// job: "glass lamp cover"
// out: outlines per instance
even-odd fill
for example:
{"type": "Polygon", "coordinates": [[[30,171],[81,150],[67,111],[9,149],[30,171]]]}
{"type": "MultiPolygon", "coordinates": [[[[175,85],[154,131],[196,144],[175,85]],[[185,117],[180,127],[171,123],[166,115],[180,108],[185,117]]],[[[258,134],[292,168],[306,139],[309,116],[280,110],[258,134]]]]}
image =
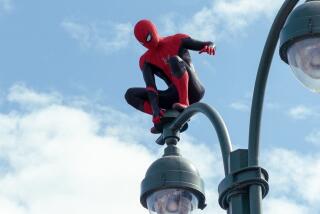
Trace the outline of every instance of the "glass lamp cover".
{"type": "Polygon", "coordinates": [[[320,93],[320,36],[315,38],[309,38],[299,41],[295,43],[289,48],[287,53],[288,55],[288,60],[291,67],[295,75],[301,83],[309,89],[314,92],[320,93]]]}
{"type": "Polygon", "coordinates": [[[198,201],[196,197],[189,191],[181,189],[164,189],[166,190],[162,190],[152,193],[147,199],[147,204],[150,214],[193,214],[196,212],[192,212],[198,209],[198,201]]]}

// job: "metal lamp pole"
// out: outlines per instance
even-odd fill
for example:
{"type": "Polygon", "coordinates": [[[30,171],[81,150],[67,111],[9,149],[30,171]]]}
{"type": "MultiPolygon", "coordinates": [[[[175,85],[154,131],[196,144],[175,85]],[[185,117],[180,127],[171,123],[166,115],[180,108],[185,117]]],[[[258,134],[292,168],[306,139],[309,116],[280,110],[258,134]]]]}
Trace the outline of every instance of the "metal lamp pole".
{"type": "MultiPolygon", "coordinates": [[[[275,50],[281,32],[281,43],[280,54],[282,59],[288,64],[287,53],[288,49],[295,43],[313,37],[319,37],[320,30],[319,19],[320,12],[319,1],[317,0],[308,0],[291,14],[294,8],[297,4],[299,0],[286,0],[280,9],[274,21],[265,44],[258,70],[254,90],[251,111],[249,133],[249,153],[248,162],[249,166],[255,166],[259,165],[260,132],[263,104],[266,86],[269,72],[275,50]]],[[[261,187],[257,185],[250,186],[250,214],[258,214],[262,213],[261,204],[261,187]]]]}
{"type": "MultiPolygon", "coordinates": [[[[298,2],[300,0],[286,0],[277,15],[269,33],[263,52],[259,66],[254,90],[252,103],[251,107],[251,111],[249,133],[249,142],[248,149],[249,147],[248,166],[255,166],[259,165],[260,132],[264,97],[269,71],[280,33],[288,16],[298,2]]],[[[250,204],[250,214],[258,214],[262,213],[262,209],[261,204],[262,194],[261,187],[256,185],[252,185],[249,190],[250,204]]]]}

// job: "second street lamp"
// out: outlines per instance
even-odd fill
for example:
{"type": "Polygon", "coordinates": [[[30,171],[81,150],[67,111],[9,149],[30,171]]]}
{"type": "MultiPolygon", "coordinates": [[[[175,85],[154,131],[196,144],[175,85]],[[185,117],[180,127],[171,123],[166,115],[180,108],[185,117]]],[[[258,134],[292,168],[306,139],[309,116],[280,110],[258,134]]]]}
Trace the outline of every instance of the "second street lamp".
{"type": "MultiPolygon", "coordinates": [[[[299,0],[285,0],[278,13],[273,23],[263,50],[257,74],[253,95],[250,118],[249,135],[249,146],[248,144],[249,153],[248,162],[249,166],[255,166],[259,165],[260,133],[262,112],[265,92],[267,82],[271,64],[279,38],[280,33],[282,30],[281,55],[282,59],[287,59],[288,49],[290,52],[290,47],[298,42],[302,42],[306,39],[315,38],[319,38],[319,34],[314,32],[318,32],[317,28],[309,27],[309,31],[299,30],[300,28],[305,29],[305,22],[297,24],[304,17],[309,17],[311,26],[319,26],[320,21],[319,18],[320,13],[319,4],[320,4],[319,0],[308,0],[294,10],[299,0]],[[295,26],[296,23],[299,28],[294,27],[290,29],[288,26],[295,26]],[[287,20],[287,19],[292,11],[292,16],[287,20]],[[286,22],[287,21],[286,27],[283,29],[286,22]],[[289,34],[285,34],[287,30],[289,34]]],[[[262,191],[260,187],[256,185],[251,186],[249,191],[250,199],[250,214],[258,214],[262,213],[261,202],[262,191]]],[[[304,57],[300,57],[300,59],[305,59],[304,57]]]]}
{"type": "Polygon", "coordinates": [[[320,92],[320,21],[320,1],[310,1],[301,5],[294,10],[288,18],[285,25],[280,34],[280,55],[283,61],[289,64],[297,78],[308,88],[315,92],[320,92]]]}

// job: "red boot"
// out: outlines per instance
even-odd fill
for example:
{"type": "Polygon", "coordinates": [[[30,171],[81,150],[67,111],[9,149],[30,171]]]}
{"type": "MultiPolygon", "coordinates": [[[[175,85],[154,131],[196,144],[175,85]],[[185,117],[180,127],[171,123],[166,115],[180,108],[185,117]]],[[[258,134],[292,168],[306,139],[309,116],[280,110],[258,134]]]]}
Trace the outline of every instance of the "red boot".
{"type": "Polygon", "coordinates": [[[158,134],[162,132],[162,128],[163,128],[161,123],[161,119],[163,116],[165,112],[165,110],[163,109],[160,110],[160,115],[156,116],[154,116],[152,120],[154,124],[154,125],[150,130],[151,133],[154,134],[158,134]]]}
{"type": "Polygon", "coordinates": [[[173,104],[172,108],[177,110],[180,111],[184,110],[185,108],[189,106],[188,88],[189,76],[187,71],[185,71],[183,75],[179,78],[175,77],[173,78],[173,82],[177,89],[179,96],[179,102],[173,104]]]}

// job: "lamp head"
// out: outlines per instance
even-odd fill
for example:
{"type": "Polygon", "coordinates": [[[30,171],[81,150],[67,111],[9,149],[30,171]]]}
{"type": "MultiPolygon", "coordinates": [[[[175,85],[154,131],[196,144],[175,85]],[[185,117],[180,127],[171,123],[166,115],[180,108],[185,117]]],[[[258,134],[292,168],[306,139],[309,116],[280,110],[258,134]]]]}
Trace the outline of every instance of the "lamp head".
{"type": "Polygon", "coordinates": [[[320,92],[320,0],[310,0],[294,9],[294,11],[290,14],[280,35],[280,56],[283,61],[290,65],[295,75],[306,87],[315,92],[320,92]]]}
{"type": "Polygon", "coordinates": [[[150,214],[190,214],[193,210],[200,209],[204,209],[206,205],[205,203],[204,184],[200,176],[198,171],[192,163],[180,155],[178,148],[174,145],[168,145],[162,158],[158,159],[151,165],[147,171],[144,179],[141,184],[141,190],[140,201],[142,205],[150,211],[150,214]]]}

